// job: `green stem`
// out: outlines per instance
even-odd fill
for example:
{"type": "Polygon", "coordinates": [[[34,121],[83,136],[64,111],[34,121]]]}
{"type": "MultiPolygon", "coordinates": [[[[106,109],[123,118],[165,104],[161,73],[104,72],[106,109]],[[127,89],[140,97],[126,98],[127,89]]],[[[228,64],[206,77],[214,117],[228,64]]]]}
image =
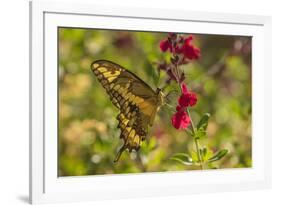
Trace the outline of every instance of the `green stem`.
{"type": "Polygon", "coordinates": [[[195,134],[195,127],[193,121],[191,117],[190,112],[188,108],[186,108],[188,114],[190,119],[192,130],[193,134],[195,134]]]}
{"type": "MultiPolygon", "coordinates": [[[[194,138],[194,140],[196,149],[197,157],[199,161],[201,170],[203,170],[204,169],[203,164],[203,162],[199,148],[199,146],[198,139],[195,137],[194,138]]],[[[196,136],[195,135],[195,127],[193,121],[191,117],[190,112],[188,108],[186,108],[186,110],[189,116],[191,124],[193,136],[196,136]]],[[[180,89],[181,91],[181,86],[179,82],[178,83],[180,89]]],[[[178,65],[176,65],[176,69],[178,69],[178,65]]]]}
{"type": "MultiPolygon", "coordinates": [[[[195,147],[196,147],[197,157],[199,161],[201,170],[203,170],[204,169],[203,164],[203,162],[201,154],[199,149],[199,145],[198,138],[194,137],[195,147]]],[[[193,121],[191,117],[190,112],[188,108],[186,108],[188,114],[190,119],[192,130],[193,136],[195,136],[195,127],[193,121]]]]}
{"type": "Polygon", "coordinates": [[[199,160],[201,170],[203,170],[204,169],[202,160],[200,152],[199,147],[198,139],[196,138],[194,139],[196,148],[197,156],[199,160]]]}

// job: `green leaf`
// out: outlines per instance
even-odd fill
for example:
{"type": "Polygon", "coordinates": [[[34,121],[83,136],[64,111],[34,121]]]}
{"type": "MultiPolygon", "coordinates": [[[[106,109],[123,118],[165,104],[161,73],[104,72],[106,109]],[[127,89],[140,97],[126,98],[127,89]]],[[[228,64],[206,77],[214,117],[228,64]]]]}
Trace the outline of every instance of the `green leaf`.
{"type": "Polygon", "coordinates": [[[207,148],[205,147],[204,147],[199,150],[200,152],[200,154],[203,158],[204,160],[207,153],[207,148]]]}
{"type": "Polygon", "coordinates": [[[195,134],[194,135],[195,139],[199,139],[206,136],[206,131],[201,129],[199,130],[195,130],[195,134]]]}
{"type": "Polygon", "coordinates": [[[198,156],[197,152],[193,151],[191,151],[191,153],[192,161],[197,162],[199,162],[198,156]]]}
{"type": "Polygon", "coordinates": [[[222,149],[224,150],[221,150],[215,154],[215,155],[208,159],[208,162],[212,162],[217,161],[224,157],[228,152],[228,150],[226,149],[222,149]]]}
{"type": "Polygon", "coordinates": [[[193,165],[193,163],[191,162],[183,161],[182,159],[174,157],[171,158],[171,159],[179,162],[185,165],[193,165]]]}
{"type": "Polygon", "coordinates": [[[193,165],[193,161],[192,159],[188,154],[184,153],[179,153],[175,154],[172,158],[171,156],[171,159],[179,162],[185,165],[193,165]]]}
{"type": "Polygon", "coordinates": [[[210,151],[212,150],[210,150],[205,147],[201,149],[200,148],[200,153],[202,157],[204,162],[207,161],[209,161],[207,160],[213,156],[213,153],[210,151]]]}
{"type": "Polygon", "coordinates": [[[199,139],[203,137],[206,137],[207,133],[206,135],[206,131],[208,124],[208,122],[210,115],[209,113],[205,113],[198,123],[196,128],[195,131],[194,137],[197,139],[199,139]]]}
{"type": "Polygon", "coordinates": [[[209,113],[205,113],[202,117],[198,124],[197,125],[197,130],[202,130],[206,131],[208,125],[208,121],[210,117],[210,114],[209,113]]]}
{"type": "Polygon", "coordinates": [[[173,156],[176,157],[181,157],[186,158],[191,160],[191,157],[186,153],[177,153],[173,156]]]}

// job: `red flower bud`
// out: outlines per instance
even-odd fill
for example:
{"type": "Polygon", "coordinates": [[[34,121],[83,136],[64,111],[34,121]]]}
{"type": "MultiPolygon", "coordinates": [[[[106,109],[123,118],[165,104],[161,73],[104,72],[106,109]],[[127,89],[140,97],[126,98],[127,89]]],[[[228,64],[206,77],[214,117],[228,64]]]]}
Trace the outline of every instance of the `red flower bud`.
{"type": "Polygon", "coordinates": [[[188,92],[188,91],[187,87],[185,83],[181,83],[181,89],[183,94],[187,94],[188,92]]]}

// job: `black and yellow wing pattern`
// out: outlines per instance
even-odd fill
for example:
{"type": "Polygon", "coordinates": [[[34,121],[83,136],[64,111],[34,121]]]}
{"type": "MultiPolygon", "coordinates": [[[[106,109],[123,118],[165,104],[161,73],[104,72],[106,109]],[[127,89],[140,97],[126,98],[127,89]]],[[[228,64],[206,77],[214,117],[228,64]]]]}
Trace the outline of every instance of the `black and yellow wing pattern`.
{"type": "Polygon", "coordinates": [[[123,145],[118,152],[114,161],[118,161],[123,151],[128,149],[130,153],[133,149],[137,151],[140,149],[141,142],[145,140],[148,132],[148,126],[152,126],[156,113],[162,103],[162,93],[160,89],[154,90],[142,80],[136,76],[136,75],[117,64],[107,60],[97,60],[90,65],[93,72],[106,91],[109,96],[111,101],[120,111],[117,118],[119,122],[118,126],[121,130],[120,138],[124,141],[123,145]]]}

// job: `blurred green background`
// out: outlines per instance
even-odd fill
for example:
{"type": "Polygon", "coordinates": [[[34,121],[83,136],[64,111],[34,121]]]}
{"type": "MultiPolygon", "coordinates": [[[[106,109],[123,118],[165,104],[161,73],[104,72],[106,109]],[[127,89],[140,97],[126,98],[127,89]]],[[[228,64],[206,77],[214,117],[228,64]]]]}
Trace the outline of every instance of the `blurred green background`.
{"type": "MultiPolygon", "coordinates": [[[[146,142],[142,146],[138,154],[125,152],[118,163],[113,163],[116,153],[122,142],[119,138],[120,132],[117,128],[117,122],[116,118],[118,111],[111,103],[106,93],[93,74],[90,68],[91,62],[98,59],[106,59],[115,62],[132,71],[146,82],[154,89],[163,85],[155,80],[156,67],[154,63],[162,59],[169,59],[169,54],[160,52],[159,41],[167,37],[167,33],[136,32],[64,28],[59,28],[59,148],[59,176],[73,176],[103,174],[128,173],[198,169],[198,167],[186,166],[170,159],[172,155],[178,152],[187,152],[191,153],[194,148],[194,140],[183,131],[179,131],[172,127],[170,119],[173,113],[164,107],[159,112],[146,142]]],[[[196,123],[206,111],[211,114],[207,132],[208,137],[201,142],[214,151],[225,148],[230,152],[221,160],[215,163],[216,168],[230,168],[251,167],[251,155],[251,37],[215,35],[199,35],[195,34],[193,43],[201,49],[201,58],[185,66],[184,69],[187,77],[185,81],[189,88],[198,94],[198,103],[191,111],[192,118],[196,123]]],[[[161,73],[162,82],[165,77],[165,73],[161,73]]],[[[176,103],[177,95],[171,100],[176,103]]]]}

